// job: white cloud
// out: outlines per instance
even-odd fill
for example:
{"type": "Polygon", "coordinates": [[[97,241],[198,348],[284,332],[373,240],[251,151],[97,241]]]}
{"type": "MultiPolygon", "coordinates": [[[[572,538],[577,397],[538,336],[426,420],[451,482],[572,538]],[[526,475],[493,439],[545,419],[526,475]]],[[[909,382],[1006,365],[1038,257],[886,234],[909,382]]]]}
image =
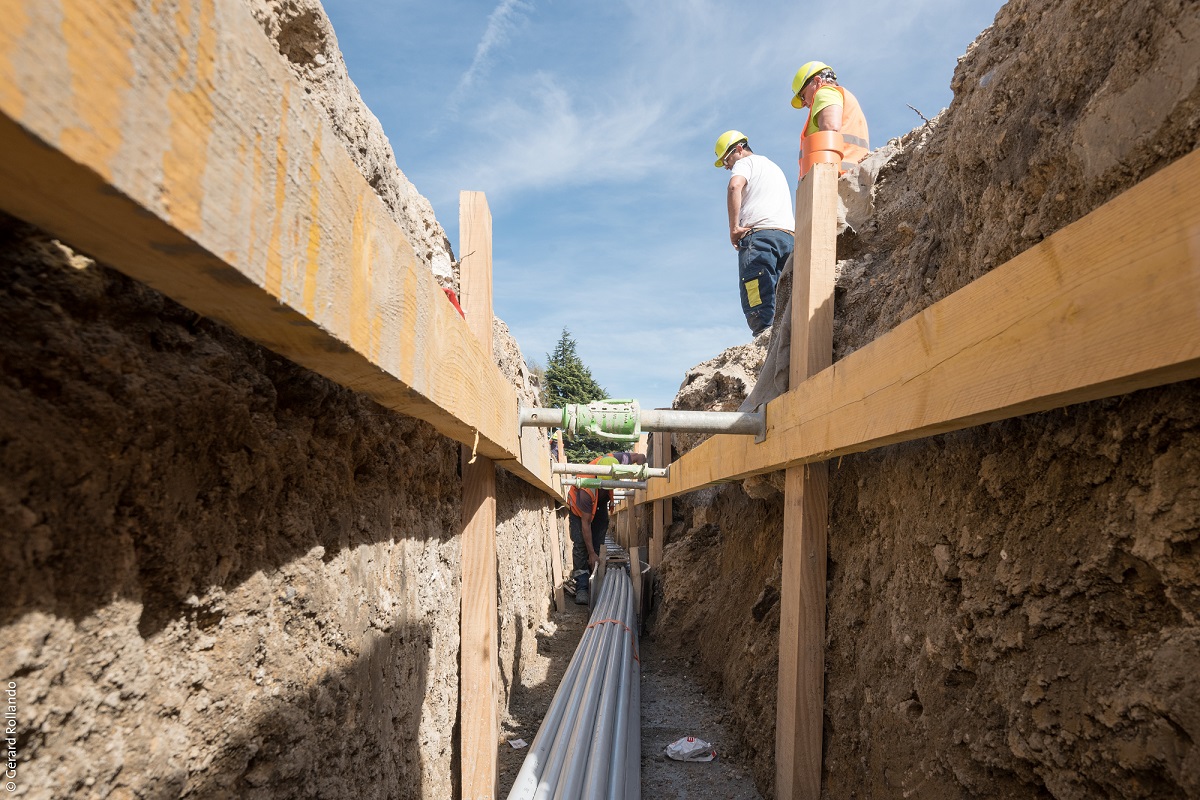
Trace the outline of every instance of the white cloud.
{"type": "Polygon", "coordinates": [[[447,104],[455,111],[463,97],[486,73],[490,65],[490,55],[494,49],[506,43],[520,18],[521,12],[532,8],[529,4],[520,0],[502,0],[490,13],[484,33],[479,41],[471,64],[461,77],[447,104]]]}

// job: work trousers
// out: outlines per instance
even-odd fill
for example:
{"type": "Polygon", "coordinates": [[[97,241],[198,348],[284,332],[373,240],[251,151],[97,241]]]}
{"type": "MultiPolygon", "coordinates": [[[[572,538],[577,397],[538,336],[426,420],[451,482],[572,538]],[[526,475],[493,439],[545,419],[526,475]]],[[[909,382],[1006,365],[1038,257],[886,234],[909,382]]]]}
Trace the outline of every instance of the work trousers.
{"type": "Polygon", "coordinates": [[[794,235],[787,231],[769,229],[752,232],[738,241],[739,286],[742,308],[748,325],[755,336],[770,327],[775,313],[775,289],[780,274],[794,247],[794,235]]]}
{"type": "MultiPolygon", "coordinates": [[[[572,512],[569,516],[569,530],[572,546],[573,572],[577,587],[587,589],[589,582],[590,570],[586,545],[583,539],[582,519],[572,512]]],[[[599,515],[594,516],[591,527],[593,547],[598,556],[604,542],[609,523],[609,519],[606,506],[599,515]]]]}

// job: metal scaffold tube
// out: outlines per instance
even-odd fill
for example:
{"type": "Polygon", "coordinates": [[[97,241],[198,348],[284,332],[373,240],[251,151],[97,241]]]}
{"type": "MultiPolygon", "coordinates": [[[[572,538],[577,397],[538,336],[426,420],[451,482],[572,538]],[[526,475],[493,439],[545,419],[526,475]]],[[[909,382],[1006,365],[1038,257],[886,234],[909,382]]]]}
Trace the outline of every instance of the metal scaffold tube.
{"type": "Polygon", "coordinates": [[[635,613],[631,580],[622,563],[614,562],[607,571],[593,613],[509,795],[509,800],[577,800],[599,798],[610,800],[640,800],[640,695],[635,613]]]}
{"type": "Polygon", "coordinates": [[[568,435],[584,432],[616,441],[636,441],[642,431],[751,435],[762,437],[765,433],[765,410],[754,412],[731,412],[641,409],[635,401],[599,401],[588,405],[574,404],[561,408],[521,408],[519,415],[520,427],[562,427],[568,435]]]}
{"type": "Polygon", "coordinates": [[[669,473],[669,468],[655,468],[644,465],[581,464],[567,464],[551,463],[552,473],[610,476],[620,475],[623,479],[638,480],[644,480],[650,477],[667,477],[669,473]]]}
{"type": "Polygon", "coordinates": [[[647,481],[614,480],[602,479],[585,479],[561,478],[561,486],[578,486],[588,488],[643,490],[649,486],[647,481]]]}

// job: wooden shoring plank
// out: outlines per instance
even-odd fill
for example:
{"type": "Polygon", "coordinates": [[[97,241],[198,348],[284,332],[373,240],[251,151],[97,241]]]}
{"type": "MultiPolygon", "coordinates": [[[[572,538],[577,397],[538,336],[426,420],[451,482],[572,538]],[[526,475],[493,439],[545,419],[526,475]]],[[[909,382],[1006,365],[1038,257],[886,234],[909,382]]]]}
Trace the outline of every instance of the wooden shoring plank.
{"type": "MultiPolygon", "coordinates": [[[[661,500],[655,500],[653,507],[651,522],[652,530],[648,550],[648,562],[651,568],[656,570],[661,562],[666,525],[665,520],[665,502],[661,500]]],[[[665,432],[652,432],[652,466],[659,468],[666,466],[670,461],[665,449],[669,446],[670,434],[665,432]]],[[[653,487],[653,482],[647,485],[653,487]]],[[[647,494],[651,493],[648,488],[647,494]]]]}
{"type": "MultiPolygon", "coordinates": [[[[564,587],[562,543],[563,539],[561,531],[562,521],[556,512],[551,532],[552,546],[551,560],[552,576],[554,587],[553,596],[556,610],[562,612],[566,607],[564,587]]],[[[565,463],[565,455],[562,442],[561,431],[555,431],[557,447],[557,459],[559,463],[565,463]]],[[[558,499],[562,500],[561,484],[558,488],[558,499]]],[[[552,480],[558,480],[558,475],[552,475],[552,480]]]]}
{"type": "MultiPolygon", "coordinates": [[[[462,798],[474,800],[491,800],[496,794],[498,775],[499,711],[497,702],[498,652],[498,617],[496,531],[495,466],[490,458],[474,453],[469,445],[462,445],[463,500],[461,645],[460,650],[460,713],[462,798]]],[[[492,273],[491,214],[482,192],[461,192],[459,220],[463,309],[471,332],[490,344],[492,339],[491,277],[492,273]]]]}
{"type": "Polygon", "coordinates": [[[354,164],[322,112],[313,104],[240,0],[206,0],[192,4],[0,0],[0,150],[0,207],[281,355],[406,415],[424,419],[446,436],[470,445],[479,434],[478,453],[497,459],[517,457],[516,394],[445,298],[429,270],[419,264],[410,243],[354,164]]]}
{"type": "MultiPolygon", "coordinates": [[[[630,557],[630,571],[638,631],[640,632],[643,615],[642,596],[642,575],[640,566],[641,560],[641,549],[636,544],[628,549],[630,557]]],[[[629,513],[634,512],[631,507],[629,513]]]]}
{"type": "Polygon", "coordinates": [[[553,515],[552,548],[552,575],[554,582],[553,598],[556,611],[562,612],[567,607],[564,584],[562,543],[569,538],[564,532],[566,529],[565,512],[560,508],[552,510],[553,515]]]}
{"type": "Polygon", "coordinates": [[[767,405],[767,438],[761,445],[733,436],[715,436],[672,465],[671,479],[650,484],[647,502],[770,471],[1200,376],[1200,154],[1199,150],[1180,159],[1015,258],[940,301],[767,405]]]}
{"type": "MultiPolygon", "coordinates": [[[[828,475],[825,461],[788,468],[785,475],[776,743],[776,797],[815,800],[820,798],[828,517],[828,475]]],[[[837,220],[837,164],[814,165],[797,188],[793,291],[791,301],[791,339],[790,382],[795,386],[831,364],[837,220]]]]}

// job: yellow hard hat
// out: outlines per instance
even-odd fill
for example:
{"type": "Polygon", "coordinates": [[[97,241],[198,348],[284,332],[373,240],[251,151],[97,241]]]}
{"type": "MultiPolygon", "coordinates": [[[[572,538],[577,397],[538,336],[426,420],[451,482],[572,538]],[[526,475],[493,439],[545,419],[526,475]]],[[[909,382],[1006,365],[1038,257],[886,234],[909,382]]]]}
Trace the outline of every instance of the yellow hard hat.
{"type": "Polygon", "coordinates": [[[833,68],[823,62],[822,61],[809,61],[802,65],[796,73],[792,81],[792,95],[791,106],[798,109],[804,106],[799,94],[808,80],[821,71],[833,68]]]}
{"type": "Polygon", "coordinates": [[[717,158],[714,167],[722,167],[725,155],[730,148],[740,143],[747,143],[748,139],[744,134],[737,130],[729,130],[720,135],[715,146],[715,151],[717,158]]]}

